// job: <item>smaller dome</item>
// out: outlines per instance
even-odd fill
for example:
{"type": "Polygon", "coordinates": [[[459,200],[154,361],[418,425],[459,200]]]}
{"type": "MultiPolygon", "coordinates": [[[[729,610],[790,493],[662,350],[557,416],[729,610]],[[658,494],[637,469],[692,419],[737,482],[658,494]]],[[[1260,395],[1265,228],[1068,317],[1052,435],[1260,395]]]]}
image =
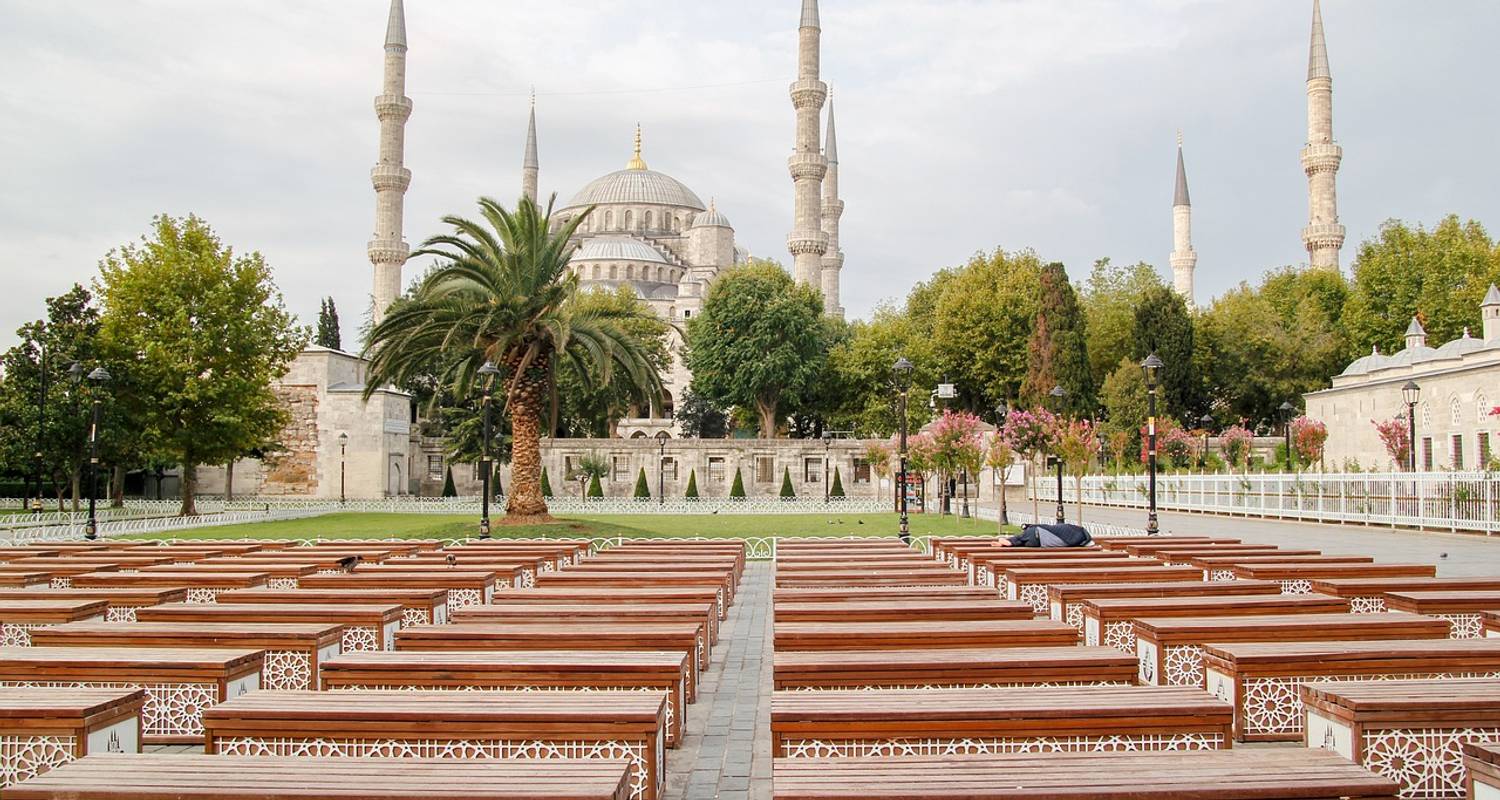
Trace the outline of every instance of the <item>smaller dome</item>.
{"type": "Polygon", "coordinates": [[[1424,346],[1406,348],[1388,358],[1381,368],[1386,367],[1407,366],[1432,360],[1437,357],[1438,351],[1432,348],[1424,346]]]}
{"type": "Polygon", "coordinates": [[[711,200],[709,209],[696,215],[693,220],[692,227],[718,227],[733,228],[727,217],[717,210],[714,201],[711,200]]]}
{"type": "Polygon", "coordinates": [[[1374,347],[1370,355],[1354,360],[1340,375],[1345,376],[1353,376],[1362,375],[1388,365],[1389,359],[1379,353],[1378,347],[1374,347]]]}
{"type": "Polygon", "coordinates": [[[1441,358],[1458,358],[1468,353],[1485,349],[1485,342],[1471,337],[1469,330],[1465,328],[1464,335],[1459,339],[1454,340],[1443,345],[1437,350],[1436,357],[1441,358]]]}
{"type": "Polygon", "coordinates": [[[669,263],[659,250],[643,241],[628,237],[601,236],[588,239],[583,242],[571,257],[570,262],[589,261],[627,261],[665,264],[669,263]]]}

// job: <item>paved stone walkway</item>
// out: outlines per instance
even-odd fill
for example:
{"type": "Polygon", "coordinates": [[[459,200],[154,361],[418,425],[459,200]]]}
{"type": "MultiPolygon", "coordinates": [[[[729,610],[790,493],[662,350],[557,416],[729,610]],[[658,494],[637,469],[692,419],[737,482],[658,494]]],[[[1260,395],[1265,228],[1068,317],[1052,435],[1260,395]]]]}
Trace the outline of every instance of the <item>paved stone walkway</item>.
{"type": "Polygon", "coordinates": [[[770,698],[772,687],[772,659],[770,597],[772,567],[769,562],[748,562],[735,604],[722,628],[710,667],[703,678],[697,703],[689,707],[683,745],[667,752],[667,800],[769,800],[771,793],[770,698]]]}

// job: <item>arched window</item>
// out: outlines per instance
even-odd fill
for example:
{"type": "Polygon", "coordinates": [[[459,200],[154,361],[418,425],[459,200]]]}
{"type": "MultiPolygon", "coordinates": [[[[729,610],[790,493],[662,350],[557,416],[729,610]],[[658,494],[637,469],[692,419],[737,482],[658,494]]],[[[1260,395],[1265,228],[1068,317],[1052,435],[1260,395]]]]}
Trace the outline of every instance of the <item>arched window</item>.
{"type": "Polygon", "coordinates": [[[1462,424],[1462,407],[1458,397],[1455,396],[1450,399],[1450,422],[1452,426],[1457,427],[1462,424]]]}
{"type": "Polygon", "coordinates": [[[593,280],[599,280],[601,276],[601,265],[595,264],[592,270],[592,276],[593,280]]]}
{"type": "Polygon", "coordinates": [[[604,217],[604,229],[612,229],[614,224],[614,217],[612,211],[606,211],[604,217]]]}
{"type": "Polygon", "coordinates": [[[1476,396],[1476,408],[1477,422],[1481,425],[1488,424],[1490,413],[1492,409],[1485,393],[1481,391],[1476,396]]]}
{"type": "Polygon", "coordinates": [[[670,227],[673,232],[679,232],[680,229],[679,220],[674,216],[670,218],[670,227]]]}
{"type": "Polygon", "coordinates": [[[616,280],[618,277],[617,265],[611,264],[609,268],[609,280],[616,280]]]}
{"type": "Polygon", "coordinates": [[[648,230],[653,229],[653,211],[647,210],[644,215],[644,228],[648,230]]]}
{"type": "Polygon", "coordinates": [[[633,228],[633,212],[629,210],[624,211],[623,226],[626,230],[633,228]]]}
{"type": "Polygon", "coordinates": [[[670,391],[662,389],[662,417],[668,419],[673,419],[675,410],[674,399],[670,391]]]}
{"type": "Polygon", "coordinates": [[[1432,421],[1431,404],[1427,402],[1421,402],[1420,419],[1421,425],[1424,430],[1430,430],[1432,425],[1432,421]]]}

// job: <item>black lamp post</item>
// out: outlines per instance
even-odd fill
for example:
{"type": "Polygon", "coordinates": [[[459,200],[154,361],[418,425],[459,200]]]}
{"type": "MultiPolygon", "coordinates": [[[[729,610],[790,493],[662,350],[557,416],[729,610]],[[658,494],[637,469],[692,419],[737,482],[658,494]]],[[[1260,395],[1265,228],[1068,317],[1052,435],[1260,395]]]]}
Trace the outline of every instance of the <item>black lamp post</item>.
{"type": "Polygon", "coordinates": [[[659,446],[658,471],[658,504],[663,506],[665,501],[664,484],[665,447],[668,438],[664,435],[658,436],[659,446]]]}
{"type": "MultiPolygon", "coordinates": [[[[996,422],[997,436],[1002,436],[1008,414],[1008,403],[1003,400],[996,406],[996,422]]],[[[991,474],[996,482],[996,493],[1003,493],[1008,489],[1000,469],[994,469],[991,474]]],[[[1000,506],[1000,515],[999,524],[1004,525],[1009,525],[1008,510],[1002,496],[996,498],[1000,506]]]]}
{"type": "MultiPolygon", "coordinates": [[[[1056,512],[1056,521],[1060,524],[1065,523],[1065,509],[1063,495],[1063,477],[1064,463],[1060,454],[1054,454],[1056,469],[1057,505],[1056,512]]],[[[1063,387],[1057,385],[1048,393],[1053,402],[1054,410],[1060,420],[1062,413],[1062,402],[1068,393],[1063,387]]]]}
{"type": "Polygon", "coordinates": [[[1141,364],[1145,376],[1148,398],[1148,450],[1148,518],[1146,530],[1148,535],[1156,535],[1159,531],[1157,508],[1156,475],[1157,471],[1157,412],[1158,374],[1164,366],[1163,361],[1153,351],[1141,364]]]}
{"type": "Polygon", "coordinates": [[[911,376],[915,365],[902,355],[892,368],[899,394],[899,468],[898,473],[899,523],[899,536],[903,542],[910,543],[907,495],[907,465],[908,411],[907,407],[911,376]]]}
{"type": "Polygon", "coordinates": [[[1415,412],[1421,392],[1420,386],[1413,381],[1408,381],[1402,388],[1402,395],[1408,411],[1409,455],[1408,462],[1409,470],[1414,473],[1417,471],[1417,463],[1416,417],[1415,412]]]}
{"type": "Polygon", "coordinates": [[[346,433],[340,432],[338,439],[340,450],[340,502],[342,506],[346,501],[346,448],[349,437],[346,433]]]}
{"type": "Polygon", "coordinates": [[[1296,409],[1290,402],[1284,402],[1278,407],[1285,419],[1284,426],[1285,443],[1288,468],[1290,472],[1295,472],[1295,456],[1292,445],[1292,433],[1291,426],[1296,409]]]}
{"type": "Polygon", "coordinates": [[[831,443],[834,437],[832,431],[824,430],[821,437],[825,446],[825,452],[823,462],[823,471],[824,501],[825,505],[829,503],[831,495],[831,488],[829,483],[830,477],[830,453],[831,443]]]}
{"type": "Polygon", "coordinates": [[[1198,421],[1203,432],[1202,451],[1200,455],[1200,467],[1206,470],[1209,451],[1209,441],[1211,428],[1214,424],[1213,418],[1208,414],[1204,414],[1198,421]]]}
{"type": "Polygon", "coordinates": [[[500,375],[499,369],[491,362],[487,362],[477,371],[483,382],[481,459],[482,483],[481,515],[479,539],[490,539],[491,524],[489,516],[491,493],[492,465],[490,459],[490,442],[492,434],[492,390],[494,378],[500,375]]]}
{"type": "Polygon", "coordinates": [[[86,539],[93,540],[97,538],[96,497],[99,459],[98,450],[98,430],[100,423],[102,404],[101,394],[103,386],[111,379],[111,374],[101,365],[88,374],[88,379],[97,387],[92,396],[91,419],[89,430],[90,460],[88,518],[85,534],[86,539]]]}
{"type": "MultiPolygon", "coordinates": [[[[43,450],[45,438],[45,409],[48,392],[47,356],[45,342],[39,340],[39,356],[38,360],[39,378],[38,414],[35,462],[36,499],[33,505],[33,512],[39,514],[43,506],[43,474],[44,464],[43,450]]],[[[44,326],[42,332],[46,331],[44,326]]]]}

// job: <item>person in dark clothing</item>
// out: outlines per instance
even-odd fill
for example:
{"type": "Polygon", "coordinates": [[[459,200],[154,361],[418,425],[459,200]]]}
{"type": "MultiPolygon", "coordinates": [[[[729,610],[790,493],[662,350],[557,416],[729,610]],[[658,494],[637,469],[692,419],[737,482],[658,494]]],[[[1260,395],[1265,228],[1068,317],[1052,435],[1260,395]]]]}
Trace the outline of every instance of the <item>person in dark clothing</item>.
{"type": "Polygon", "coordinates": [[[1010,537],[1003,537],[998,541],[999,546],[1016,547],[1031,547],[1052,548],[1085,547],[1094,543],[1090,535],[1082,526],[1062,523],[1051,524],[1028,525],[1023,528],[1021,534],[1010,537]]]}

